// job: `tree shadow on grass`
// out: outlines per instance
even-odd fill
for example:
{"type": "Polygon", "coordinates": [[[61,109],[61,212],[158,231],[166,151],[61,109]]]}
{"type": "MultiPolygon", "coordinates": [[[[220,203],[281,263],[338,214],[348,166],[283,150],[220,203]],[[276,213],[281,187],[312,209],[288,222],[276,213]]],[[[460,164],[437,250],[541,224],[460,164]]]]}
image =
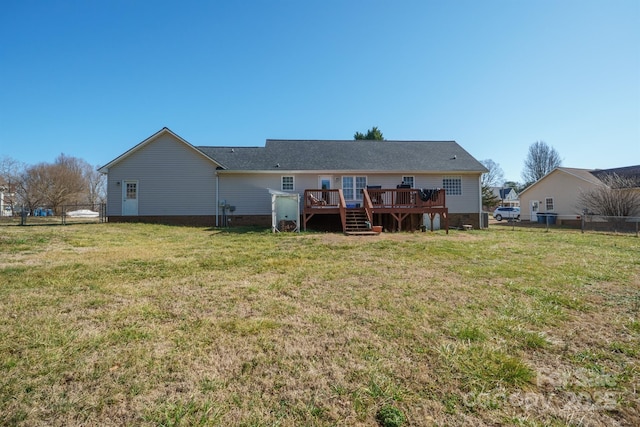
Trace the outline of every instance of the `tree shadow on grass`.
{"type": "Polygon", "coordinates": [[[227,235],[250,234],[268,234],[272,233],[271,229],[263,226],[241,226],[235,227],[210,227],[205,229],[205,231],[213,233],[217,235],[227,235]]]}

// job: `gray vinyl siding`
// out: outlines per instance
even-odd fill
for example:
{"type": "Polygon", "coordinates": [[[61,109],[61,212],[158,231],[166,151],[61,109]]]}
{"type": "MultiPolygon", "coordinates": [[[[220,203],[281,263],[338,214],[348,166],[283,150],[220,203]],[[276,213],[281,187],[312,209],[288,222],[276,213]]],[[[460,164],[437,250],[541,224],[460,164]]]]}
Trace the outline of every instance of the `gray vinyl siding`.
{"type": "Polygon", "coordinates": [[[121,186],[116,183],[121,180],[116,178],[115,174],[109,173],[107,176],[107,215],[117,216],[122,214],[122,204],[123,198],[121,186]]]}
{"type": "Polygon", "coordinates": [[[235,207],[234,215],[271,215],[271,196],[268,191],[269,188],[277,190],[280,190],[280,175],[270,174],[262,174],[222,173],[219,176],[219,197],[220,201],[235,207]]]}
{"type": "Polygon", "coordinates": [[[138,215],[215,215],[215,164],[170,135],[162,135],[137,151],[132,153],[108,170],[108,215],[122,215],[122,185],[116,184],[125,180],[138,180],[138,215]]]}

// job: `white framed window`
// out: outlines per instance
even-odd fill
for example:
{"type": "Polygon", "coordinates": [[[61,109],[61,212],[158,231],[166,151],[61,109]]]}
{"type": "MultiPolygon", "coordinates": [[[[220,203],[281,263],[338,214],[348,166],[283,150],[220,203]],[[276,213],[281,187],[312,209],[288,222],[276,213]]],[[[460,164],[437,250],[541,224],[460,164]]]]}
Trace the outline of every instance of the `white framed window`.
{"type": "Polygon", "coordinates": [[[294,184],[294,177],[292,176],[282,176],[281,179],[281,190],[284,191],[293,191],[295,187],[294,184]]]}
{"type": "Polygon", "coordinates": [[[342,187],[343,193],[345,200],[362,200],[363,198],[362,189],[366,188],[367,180],[367,176],[342,176],[342,187]]]}
{"type": "Polygon", "coordinates": [[[462,195],[462,180],[461,176],[443,176],[442,186],[445,190],[447,196],[452,195],[462,195]]]}
{"type": "Polygon", "coordinates": [[[554,210],[554,199],[550,197],[549,197],[545,199],[545,206],[546,212],[549,212],[554,210]]]}
{"type": "Polygon", "coordinates": [[[416,188],[414,187],[414,183],[415,179],[414,176],[403,176],[402,179],[402,183],[403,183],[410,186],[412,188],[416,188]]]}
{"type": "Polygon", "coordinates": [[[126,185],[126,194],[125,198],[128,200],[136,200],[137,198],[137,182],[127,182],[126,185]]]}

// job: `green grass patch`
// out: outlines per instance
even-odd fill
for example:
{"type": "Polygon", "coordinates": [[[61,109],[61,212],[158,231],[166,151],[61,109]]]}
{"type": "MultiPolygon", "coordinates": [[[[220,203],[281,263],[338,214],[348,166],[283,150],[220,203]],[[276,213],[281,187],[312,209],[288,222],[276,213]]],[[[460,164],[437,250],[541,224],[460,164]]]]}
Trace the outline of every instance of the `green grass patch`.
{"type": "Polygon", "coordinates": [[[212,229],[140,224],[98,224],[61,227],[3,227],[0,244],[0,425],[314,425],[420,425],[426,422],[436,425],[564,425],[576,419],[595,419],[601,424],[632,423],[640,409],[637,397],[640,332],[640,261],[640,241],[636,237],[578,233],[570,230],[496,229],[475,232],[387,233],[369,238],[320,233],[276,234],[257,228],[212,229]],[[573,419],[557,409],[571,406],[573,419]]]}
{"type": "Polygon", "coordinates": [[[400,427],[405,423],[406,419],[403,412],[399,409],[392,405],[386,404],[379,409],[376,414],[376,418],[379,423],[381,427],[400,427]]]}
{"type": "Polygon", "coordinates": [[[464,341],[475,342],[481,342],[486,340],[486,334],[481,330],[479,326],[475,325],[465,325],[455,330],[454,335],[459,339],[464,341]]]}

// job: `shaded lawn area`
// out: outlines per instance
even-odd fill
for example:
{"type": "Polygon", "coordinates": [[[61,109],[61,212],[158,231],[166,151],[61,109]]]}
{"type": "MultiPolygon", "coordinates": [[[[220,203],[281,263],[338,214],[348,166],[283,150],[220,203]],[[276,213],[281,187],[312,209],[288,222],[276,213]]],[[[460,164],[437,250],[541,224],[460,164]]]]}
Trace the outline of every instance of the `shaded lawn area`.
{"type": "Polygon", "coordinates": [[[0,239],[0,425],[236,425],[241,426],[356,425],[640,425],[640,239],[628,236],[581,233],[569,230],[495,229],[469,232],[401,233],[354,238],[337,234],[274,234],[261,230],[222,230],[137,224],[100,224],[59,227],[1,227],[0,239]]]}

